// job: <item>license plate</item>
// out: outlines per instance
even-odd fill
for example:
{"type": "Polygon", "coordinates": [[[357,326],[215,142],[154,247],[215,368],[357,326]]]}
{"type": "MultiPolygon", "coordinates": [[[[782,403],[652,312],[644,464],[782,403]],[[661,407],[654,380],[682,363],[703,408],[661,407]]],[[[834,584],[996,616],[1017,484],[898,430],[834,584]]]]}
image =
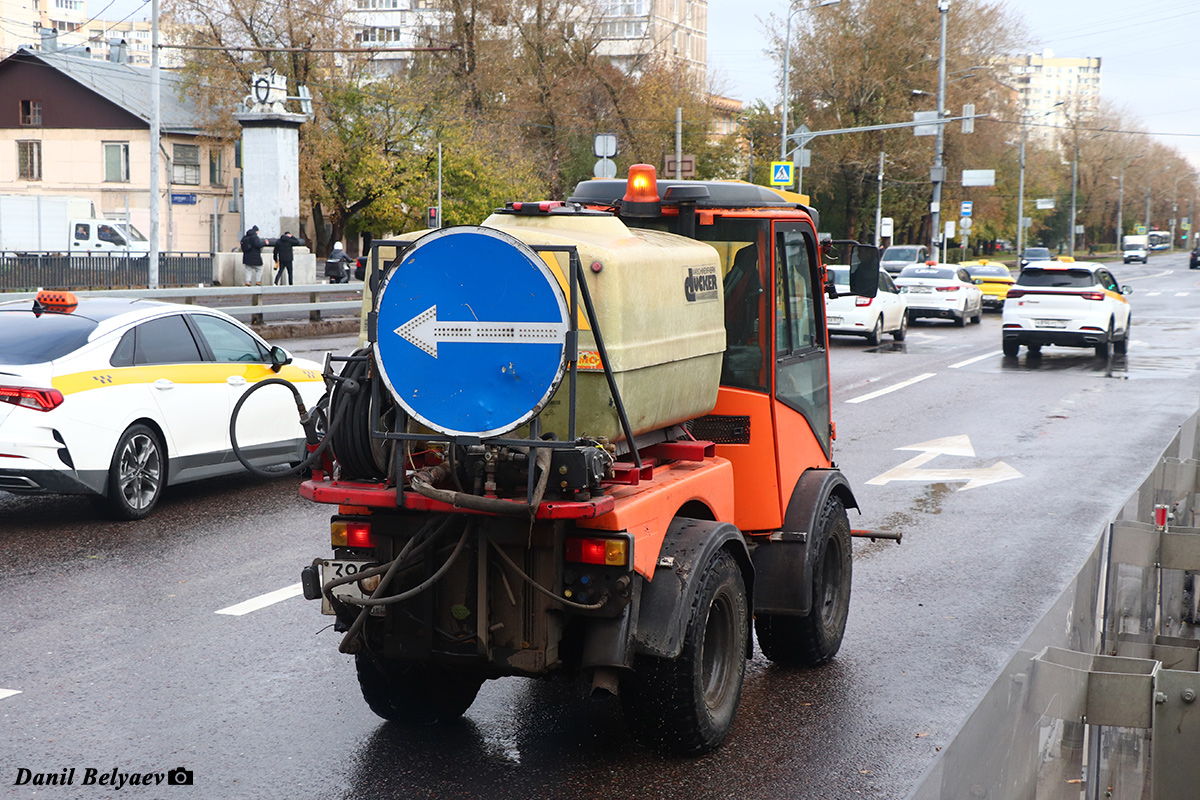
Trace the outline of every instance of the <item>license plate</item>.
{"type": "Polygon", "coordinates": [[[1040,328],[1066,328],[1068,322],[1064,320],[1046,319],[1035,319],[1035,327],[1040,328]]]}
{"type": "Polygon", "coordinates": [[[908,287],[908,291],[912,293],[921,293],[928,294],[932,292],[931,288],[927,287],[919,286],[912,286],[908,287]]]}
{"type": "MultiPolygon", "coordinates": [[[[336,560],[322,560],[320,564],[322,586],[332,580],[349,576],[378,565],[374,562],[364,561],[336,560]]],[[[357,580],[333,587],[331,593],[338,598],[347,598],[361,600],[369,598],[369,593],[365,593],[357,580]]],[[[322,595],[322,613],[331,616],[334,612],[332,606],[327,598],[322,595]]],[[[372,615],[379,616],[384,615],[384,607],[380,606],[371,609],[372,615]]]]}
{"type": "Polygon", "coordinates": [[[840,326],[844,320],[841,317],[827,317],[827,324],[833,326],[840,326]]]}

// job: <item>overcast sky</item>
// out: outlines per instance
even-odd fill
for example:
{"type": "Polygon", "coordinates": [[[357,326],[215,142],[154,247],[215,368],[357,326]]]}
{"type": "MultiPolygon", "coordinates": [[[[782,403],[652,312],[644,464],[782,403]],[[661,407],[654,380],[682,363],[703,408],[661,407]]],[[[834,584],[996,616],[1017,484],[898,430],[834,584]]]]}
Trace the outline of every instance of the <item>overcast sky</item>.
{"type": "MultiPolygon", "coordinates": [[[[1023,18],[1034,40],[1033,53],[1049,47],[1058,56],[1102,58],[1101,98],[1125,107],[1146,129],[1156,133],[1184,133],[1192,136],[1163,136],[1161,140],[1180,149],[1200,170],[1200,2],[1189,0],[1007,0],[1013,15],[1023,18]]],[[[771,104],[779,103],[779,68],[763,53],[768,16],[782,17],[789,0],[708,0],[708,50],[710,74],[724,77],[731,96],[747,102],[760,97],[771,104]]],[[[937,0],[912,0],[936,6],[937,0]]],[[[951,0],[950,14],[955,13],[955,2],[951,0]]]]}

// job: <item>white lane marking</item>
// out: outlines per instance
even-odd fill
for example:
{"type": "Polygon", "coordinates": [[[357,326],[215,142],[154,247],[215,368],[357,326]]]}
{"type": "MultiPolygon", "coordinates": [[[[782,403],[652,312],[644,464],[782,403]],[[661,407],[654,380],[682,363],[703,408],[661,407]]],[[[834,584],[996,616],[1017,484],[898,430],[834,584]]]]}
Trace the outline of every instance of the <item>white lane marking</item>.
{"type": "Polygon", "coordinates": [[[5,689],[0,689],[0,700],[22,693],[21,690],[5,689]]]}
{"type": "Polygon", "coordinates": [[[999,355],[1002,355],[1003,351],[995,351],[982,355],[951,365],[949,368],[956,369],[999,355]]]}
{"type": "Polygon", "coordinates": [[[950,455],[974,457],[974,450],[967,435],[958,435],[939,439],[920,444],[896,448],[898,450],[921,451],[917,456],[868,481],[869,485],[885,485],[892,481],[910,481],[928,483],[947,483],[966,482],[958,491],[964,491],[993,483],[1024,477],[1022,473],[1001,461],[987,468],[964,469],[940,468],[923,469],[923,465],[940,455],[950,455]]]}
{"type": "Polygon", "coordinates": [[[1189,295],[1191,293],[1187,292],[1177,292],[1173,295],[1176,297],[1185,297],[1189,295]]]}
{"type": "Polygon", "coordinates": [[[1148,275],[1136,276],[1125,278],[1126,281],[1161,277],[1170,275],[1175,271],[1171,270],[1163,270],[1165,271],[1148,275]]]}
{"type": "Polygon", "coordinates": [[[300,582],[292,585],[242,602],[214,612],[223,615],[241,616],[302,594],[303,590],[300,582]]]}
{"type": "Polygon", "coordinates": [[[1154,297],[1159,296],[1163,293],[1161,292],[1151,292],[1146,294],[1147,297],[1154,297]]]}
{"type": "Polygon", "coordinates": [[[876,398],[909,386],[929,378],[934,377],[937,373],[925,373],[894,385],[845,401],[850,404],[859,403],[876,398]]]}

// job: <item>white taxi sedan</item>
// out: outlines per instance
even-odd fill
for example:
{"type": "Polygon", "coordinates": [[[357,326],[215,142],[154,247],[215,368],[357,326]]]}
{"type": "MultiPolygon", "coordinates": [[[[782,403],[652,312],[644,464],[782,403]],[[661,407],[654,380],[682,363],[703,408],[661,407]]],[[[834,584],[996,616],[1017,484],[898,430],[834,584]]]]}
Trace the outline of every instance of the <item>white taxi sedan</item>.
{"type": "Polygon", "coordinates": [[[1109,271],[1098,262],[1045,262],[1025,267],[1008,293],[1002,316],[1002,348],[1005,356],[1016,356],[1024,344],[1032,354],[1039,354],[1042,346],[1094,347],[1097,356],[1106,358],[1112,350],[1121,355],[1127,351],[1131,319],[1130,306],[1126,297],[1134,291],[1128,286],[1121,287],[1109,271]]]}
{"type": "Polygon", "coordinates": [[[928,262],[924,265],[915,265],[904,268],[895,281],[906,301],[909,318],[913,320],[924,317],[952,319],[958,327],[963,327],[968,320],[979,324],[982,316],[982,291],[974,283],[966,269],[947,264],[928,262]]]}
{"type": "MultiPolygon", "coordinates": [[[[251,385],[266,378],[281,377],[296,385],[309,408],[325,393],[319,363],[294,359],[281,347],[272,347],[235,320],[216,310],[144,300],[109,298],[79,298],[67,292],[41,292],[36,300],[0,303],[0,490],[17,493],[86,494],[101,499],[116,519],[140,519],[154,510],[165,486],[243,470],[232,451],[229,429],[233,406],[251,385]]],[[[236,432],[239,448],[256,467],[302,460],[305,440],[292,394],[283,386],[257,391],[240,409],[236,432]]]]}
{"type": "Polygon", "coordinates": [[[856,335],[865,336],[868,344],[877,346],[883,334],[890,333],[895,341],[904,341],[908,325],[907,308],[904,299],[890,275],[880,269],[878,291],[875,297],[863,297],[851,294],[848,267],[829,266],[828,273],[835,286],[838,298],[826,300],[826,327],[830,335],[856,335]]]}

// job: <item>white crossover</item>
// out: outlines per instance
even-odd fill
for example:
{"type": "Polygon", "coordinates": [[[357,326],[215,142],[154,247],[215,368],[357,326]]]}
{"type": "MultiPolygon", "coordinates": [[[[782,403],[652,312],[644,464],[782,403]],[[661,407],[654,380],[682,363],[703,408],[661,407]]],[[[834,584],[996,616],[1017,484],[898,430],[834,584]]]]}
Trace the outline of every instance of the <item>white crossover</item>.
{"type": "Polygon", "coordinates": [[[1044,262],[1034,266],[1026,266],[1008,292],[1002,318],[1002,345],[1005,356],[1016,356],[1022,344],[1033,354],[1039,354],[1042,346],[1094,347],[1097,356],[1106,358],[1112,350],[1121,355],[1127,351],[1131,321],[1131,310],[1127,297],[1133,290],[1128,286],[1121,287],[1109,271],[1102,264],[1091,262],[1044,262]]]}

